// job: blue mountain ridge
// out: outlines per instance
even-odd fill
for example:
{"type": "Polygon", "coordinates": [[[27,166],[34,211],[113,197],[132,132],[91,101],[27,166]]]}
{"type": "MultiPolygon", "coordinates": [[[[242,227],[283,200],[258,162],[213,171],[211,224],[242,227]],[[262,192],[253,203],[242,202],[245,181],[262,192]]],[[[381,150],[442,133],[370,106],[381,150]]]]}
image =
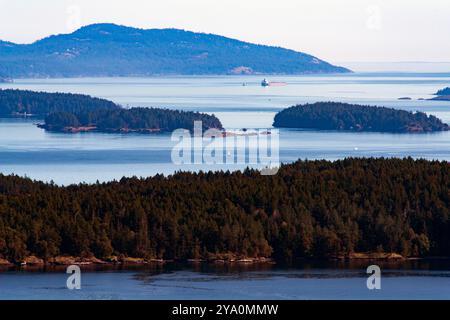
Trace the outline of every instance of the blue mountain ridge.
{"type": "Polygon", "coordinates": [[[38,77],[122,76],[181,75],[265,74],[308,74],[347,73],[352,71],[345,68],[334,65],[307,54],[279,47],[254,44],[212,34],[198,33],[176,29],[140,29],[112,24],[93,24],[81,28],[70,34],[53,35],[30,44],[15,44],[10,42],[0,41],[0,75],[13,78],[38,77]]]}

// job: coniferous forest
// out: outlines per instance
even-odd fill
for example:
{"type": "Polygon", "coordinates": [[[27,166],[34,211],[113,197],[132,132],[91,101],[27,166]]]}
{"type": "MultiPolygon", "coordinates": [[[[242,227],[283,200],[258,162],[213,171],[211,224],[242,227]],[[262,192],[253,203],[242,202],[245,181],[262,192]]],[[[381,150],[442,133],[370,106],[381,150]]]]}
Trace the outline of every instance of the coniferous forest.
{"type": "Polygon", "coordinates": [[[136,108],[126,109],[110,101],[85,95],[62,93],[51,93],[20,90],[0,90],[0,117],[25,116],[45,117],[45,124],[40,127],[54,131],[76,132],[78,127],[89,127],[87,131],[93,130],[105,132],[128,132],[151,132],[155,131],[162,132],[171,131],[181,128],[192,130],[194,125],[194,121],[201,121],[204,131],[211,128],[222,129],[222,125],[219,119],[213,115],[209,115],[196,112],[183,111],[154,108],[136,108]]]}
{"type": "Polygon", "coordinates": [[[193,130],[195,121],[201,121],[204,131],[211,128],[222,129],[222,125],[219,119],[213,115],[209,115],[196,112],[190,112],[174,110],[153,108],[132,108],[130,109],[100,109],[92,111],[86,111],[78,113],[58,112],[48,115],[45,120],[44,128],[48,130],[59,131],[64,131],[68,128],[90,127],[94,127],[96,131],[104,132],[131,131],[145,132],[149,130],[168,132],[181,128],[193,130]]]}
{"type": "Polygon", "coordinates": [[[389,108],[358,105],[335,102],[319,102],[312,104],[298,105],[281,111],[275,116],[274,127],[300,128],[326,130],[364,131],[399,133],[406,133],[444,131],[450,130],[449,126],[433,115],[428,115],[422,112],[413,113],[408,111],[389,108]]]}
{"type": "Polygon", "coordinates": [[[435,95],[441,96],[450,95],[450,87],[446,87],[446,88],[441,89],[436,92],[435,95]]]}
{"type": "Polygon", "coordinates": [[[32,254],[45,260],[59,255],[108,257],[114,255],[149,258],[177,259],[202,258],[223,254],[232,254],[245,257],[270,257],[278,261],[290,261],[297,257],[326,258],[358,252],[395,252],[409,257],[450,256],[450,172],[448,162],[405,159],[370,159],[327,161],[302,161],[282,166],[276,176],[261,176],[257,171],[205,173],[180,173],[167,177],[160,175],[147,179],[127,178],[110,183],[61,187],[14,176],[0,176],[0,258],[17,262],[32,254]]]}
{"type": "Polygon", "coordinates": [[[46,116],[54,112],[61,112],[76,113],[101,109],[118,109],[120,107],[112,102],[104,99],[96,98],[87,95],[63,93],[55,93],[39,92],[24,90],[0,89],[0,117],[7,117],[21,115],[46,116]]]}

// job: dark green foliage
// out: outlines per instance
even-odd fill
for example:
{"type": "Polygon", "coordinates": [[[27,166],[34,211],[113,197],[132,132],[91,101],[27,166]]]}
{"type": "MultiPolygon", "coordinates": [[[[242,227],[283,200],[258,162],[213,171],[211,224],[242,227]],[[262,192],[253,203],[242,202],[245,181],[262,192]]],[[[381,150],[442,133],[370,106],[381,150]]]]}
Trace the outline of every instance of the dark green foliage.
{"type": "Polygon", "coordinates": [[[156,129],[162,131],[171,131],[181,128],[192,130],[194,125],[194,121],[201,121],[204,129],[215,128],[222,129],[222,125],[219,120],[213,115],[209,115],[196,112],[186,112],[173,110],[152,108],[133,108],[129,109],[103,109],[99,110],[82,112],[78,114],[57,113],[48,115],[45,120],[45,128],[53,130],[59,130],[65,127],[91,126],[95,126],[98,131],[116,131],[125,129],[132,130],[141,130],[156,129]]]}
{"type": "Polygon", "coordinates": [[[442,96],[450,95],[450,87],[447,87],[443,89],[437,91],[435,95],[442,96]]]}
{"type": "Polygon", "coordinates": [[[147,30],[125,27],[112,24],[96,24],[84,27],[71,34],[52,36],[28,45],[22,45],[0,42],[0,73],[12,78],[31,77],[127,76],[143,76],[167,74],[227,74],[240,71],[254,73],[299,74],[308,73],[338,73],[351,72],[346,68],[335,66],[307,54],[277,47],[258,45],[210,34],[196,33],[174,29],[157,29],[147,30]]]}
{"type": "Polygon", "coordinates": [[[56,112],[58,113],[53,113],[47,116],[45,121],[47,122],[45,123],[52,123],[55,129],[58,128],[58,129],[62,129],[66,127],[79,127],[80,123],[78,119],[74,114],[65,112],[56,112]]]}
{"type": "Polygon", "coordinates": [[[123,129],[136,130],[148,130],[155,129],[161,131],[172,131],[179,128],[192,129],[195,121],[202,121],[204,130],[211,128],[222,129],[222,123],[213,115],[209,115],[196,112],[186,112],[173,110],[152,108],[140,108],[124,109],[110,101],[79,94],[53,93],[38,92],[19,90],[0,90],[0,116],[8,117],[8,116],[31,115],[45,117],[45,129],[59,131],[69,127],[81,127],[94,126],[100,131],[115,131],[123,129]]]}
{"type": "Polygon", "coordinates": [[[436,117],[420,112],[415,113],[391,108],[366,106],[334,102],[320,102],[312,104],[298,105],[284,110],[280,112],[275,116],[274,127],[318,129],[323,130],[371,131],[396,133],[415,132],[428,132],[450,130],[449,126],[436,117]]]}
{"type": "Polygon", "coordinates": [[[62,112],[75,113],[87,110],[108,109],[118,109],[119,107],[112,102],[107,100],[92,97],[85,95],[61,93],[50,93],[21,90],[0,90],[0,116],[6,117],[23,114],[29,114],[37,116],[44,116],[54,112],[62,112]]]}
{"type": "Polygon", "coordinates": [[[205,257],[209,254],[232,253],[247,256],[271,256],[280,261],[300,257],[330,257],[338,254],[372,251],[398,252],[406,256],[450,256],[450,170],[447,162],[406,159],[347,159],[335,162],[321,161],[303,161],[283,166],[276,176],[261,176],[257,171],[210,173],[179,173],[170,177],[157,176],[143,180],[134,178],[103,184],[60,187],[13,176],[0,176],[0,257],[16,261],[29,254],[46,257],[64,254],[107,256],[111,254],[144,257],[177,258],[181,259],[205,257]]]}

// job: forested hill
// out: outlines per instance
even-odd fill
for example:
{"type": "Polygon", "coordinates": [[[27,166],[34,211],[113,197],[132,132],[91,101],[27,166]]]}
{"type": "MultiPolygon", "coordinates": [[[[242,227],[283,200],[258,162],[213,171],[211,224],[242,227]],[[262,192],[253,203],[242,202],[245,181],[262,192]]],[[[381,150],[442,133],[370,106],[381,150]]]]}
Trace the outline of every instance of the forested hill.
{"type": "Polygon", "coordinates": [[[279,261],[289,260],[295,257],[331,257],[358,252],[396,252],[406,256],[450,256],[450,170],[447,162],[406,159],[347,159],[335,162],[321,161],[303,161],[283,166],[275,176],[262,176],[256,171],[229,173],[181,173],[168,177],[158,176],[142,180],[134,178],[103,184],[60,187],[13,176],[0,176],[0,258],[19,262],[30,254],[46,259],[60,255],[106,258],[115,255],[136,257],[173,259],[208,258],[220,256],[272,257],[279,261]]]}
{"type": "Polygon", "coordinates": [[[311,55],[277,47],[258,45],[211,34],[197,33],[174,29],[157,29],[145,30],[111,24],[94,24],[82,28],[70,34],[52,36],[27,45],[20,45],[7,42],[0,42],[0,73],[12,78],[35,77],[70,77],[93,76],[143,76],[167,74],[193,75],[224,74],[298,74],[321,73],[339,73],[350,72],[348,69],[332,65],[311,55]]]}
{"type": "Polygon", "coordinates": [[[64,93],[54,93],[38,92],[23,90],[14,90],[10,89],[4,90],[0,90],[0,116],[4,117],[24,115],[45,116],[54,112],[67,112],[76,113],[88,110],[92,111],[100,109],[118,109],[120,107],[110,101],[85,95],[64,93]]]}
{"type": "Polygon", "coordinates": [[[439,119],[432,115],[428,116],[424,113],[420,112],[413,113],[408,111],[390,108],[358,105],[335,102],[320,102],[312,104],[298,105],[281,111],[275,116],[274,127],[297,128],[328,130],[365,131],[401,133],[418,133],[450,130],[450,127],[439,119]]]}

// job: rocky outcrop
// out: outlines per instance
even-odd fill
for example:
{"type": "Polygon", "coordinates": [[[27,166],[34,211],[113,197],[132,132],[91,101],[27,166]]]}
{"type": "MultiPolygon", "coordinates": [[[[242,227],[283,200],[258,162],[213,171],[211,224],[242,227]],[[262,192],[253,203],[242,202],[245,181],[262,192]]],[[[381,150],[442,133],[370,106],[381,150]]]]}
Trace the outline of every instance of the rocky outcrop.
{"type": "Polygon", "coordinates": [[[405,260],[405,257],[397,253],[386,253],[380,252],[382,253],[374,252],[369,252],[365,253],[351,253],[346,255],[342,255],[335,258],[339,259],[360,260],[405,260]]]}
{"type": "Polygon", "coordinates": [[[45,264],[44,260],[35,256],[27,256],[22,263],[24,265],[32,265],[30,266],[39,265],[43,265],[45,264]]]}
{"type": "Polygon", "coordinates": [[[95,257],[88,257],[80,258],[82,257],[62,256],[57,256],[59,257],[50,258],[48,261],[49,264],[60,265],[83,265],[102,264],[106,264],[106,262],[95,257]]]}

